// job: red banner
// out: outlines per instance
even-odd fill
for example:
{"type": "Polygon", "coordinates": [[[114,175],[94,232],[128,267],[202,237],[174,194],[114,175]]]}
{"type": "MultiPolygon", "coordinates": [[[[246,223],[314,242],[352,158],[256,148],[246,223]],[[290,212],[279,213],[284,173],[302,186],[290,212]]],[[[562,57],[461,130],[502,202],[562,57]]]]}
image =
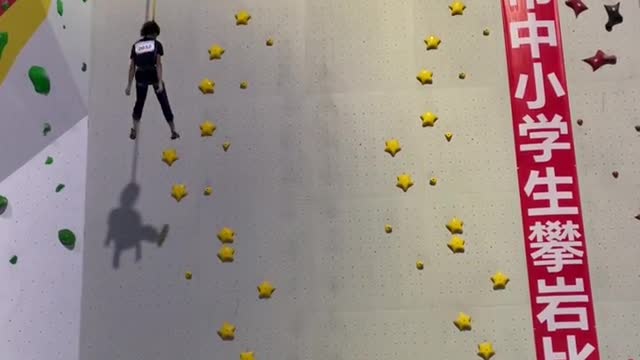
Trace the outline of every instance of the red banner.
{"type": "Polygon", "coordinates": [[[539,360],[599,360],[599,355],[589,271],[572,132],[570,111],[557,4],[557,0],[502,0],[502,8],[519,184],[536,353],[539,360]]]}

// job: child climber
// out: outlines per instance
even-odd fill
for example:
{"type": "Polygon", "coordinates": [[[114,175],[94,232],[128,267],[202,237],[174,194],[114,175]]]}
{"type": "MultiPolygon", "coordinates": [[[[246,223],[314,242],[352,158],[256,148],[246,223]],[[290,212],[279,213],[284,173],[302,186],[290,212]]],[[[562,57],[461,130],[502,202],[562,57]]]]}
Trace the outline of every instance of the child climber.
{"type": "Polygon", "coordinates": [[[136,100],[132,114],[133,124],[130,134],[132,140],[136,139],[149,85],[153,86],[158,100],[161,106],[162,111],[171,131],[171,140],[176,139],[180,137],[175,128],[174,123],[174,119],[167,95],[165,85],[163,81],[163,71],[161,59],[164,53],[162,44],[156,39],[160,33],[160,29],[158,25],[155,21],[147,21],[142,27],[140,33],[142,38],[135,43],[132,47],[130,57],[131,60],[129,69],[128,84],[124,93],[128,96],[131,94],[131,86],[135,76],[136,84],[136,100]]]}

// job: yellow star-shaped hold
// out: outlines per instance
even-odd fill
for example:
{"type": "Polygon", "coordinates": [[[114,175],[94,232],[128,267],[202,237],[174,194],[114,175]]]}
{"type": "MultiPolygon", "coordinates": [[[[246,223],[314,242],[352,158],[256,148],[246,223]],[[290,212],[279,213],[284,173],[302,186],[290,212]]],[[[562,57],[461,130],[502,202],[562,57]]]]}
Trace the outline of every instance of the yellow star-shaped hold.
{"type": "Polygon", "coordinates": [[[459,1],[454,1],[449,7],[452,16],[459,15],[463,15],[464,10],[466,9],[466,5],[459,1]]]}
{"type": "Polygon", "coordinates": [[[259,298],[262,299],[267,299],[271,297],[273,293],[276,289],[272,285],[271,283],[267,281],[263,281],[257,288],[259,293],[259,298]]]}
{"type": "Polygon", "coordinates": [[[450,142],[453,136],[454,135],[450,132],[448,132],[444,134],[445,138],[448,141],[446,142],[450,142]]]}
{"type": "Polygon", "coordinates": [[[397,177],[397,182],[396,186],[403,190],[406,193],[408,189],[414,185],[413,181],[410,175],[406,174],[402,174],[398,176],[397,177]]]}
{"type": "Polygon", "coordinates": [[[402,149],[400,144],[398,140],[396,139],[390,139],[385,142],[385,152],[389,153],[392,157],[396,157],[394,156],[402,149]]]}
{"type": "Polygon", "coordinates": [[[450,234],[463,234],[463,227],[464,223],[463,221],[459,219],[454,217],[445,225],[447,229],[452,233],[450,234]]]}
{"type": "Polygon", "coordinates": [[[393,230],[391,225],[388,224],[384,226],[385,233],[389,234],[392,233],[393,230]]]}
{"type": "Polygon", "coordinates": [[[217,60],[221,59],[223,54],[225,53],[225,49],[220,46],[221,45],[215,44],[210,47],[208,51],[210,60],[217,60]]]}
{"type": "Polygon", "coordinates": [[[235,251],[234,249],[228,246],[223,245],[219,250],[217,255],[221,262],[225,263],[234,261],[234,257],[235,251]]]}
{"type": "Polygon", "coordinates": [[[242,352],[240,355],[240,360],[256,360],[254,354],[254,352],[242,352]]]}
{"type": "Polygon", "coordinates": [[[213,94],[215,91],[215,82],[206,78],[205,77],[200,83],[198,87],[200,91],[204,94],[213,94]]]}
{"type": "Polygon", "coordinates": [[[472,329],[471,322],[471,317],[468,315],[464,313],[460,312],[458,315],[457,319],[453,322],[456,327],[461,331],[468,331],[472,329]]]}
{"type": "Polygon", "coordinates": [[[424,69],[420,71],[416,77],[416,78],[422,85],[431,84],[432,84],[433,80],[432,81],[433,74],[431,71],[425,70],[424,69]]]}
{"type": "Polygon", "coordinates": [[[232,324],[225,322],[224,322],[220,328],[217,332],[217,333],[222,340],[227,341],[233,340],[235,337],[235,333],[236,327],[232,324]]]}
{"type": "Polygon", "coordinates": [[[457,236],[453,236],[449,243],[447,245],[452,252],[455,253],[464,253],[465,247],[464,249],[465,243],[465,241],[461,238],[457,236]]]}
{"type": "Polygon", "coordinates": [[[495,355],[495,352],[491,343],[489,342],[485,342],[478,345],[478,351],[477,355],[483,359],[485,360],[489,360],[491,357],[495,355]]]}
{"type": "Polygon", "coordinates": [[[207,196],[208,196],[212,195],[213,191],[212,187],[210,186],[206,186],[208,187],[205,187],[204,191],[204,195],[207,196]]]}
{"type": "Polygon", "coordinates": [[[423,40],[426,45],[426,49],[428,50],[432,50],[437,49],[441,42],[441,39],[436,36],[430,36],[423,40]]]}
{"type": "Polygon", "coordinates": [[[217,235],[217,237],[221,243],[225,244],[229,244],[234,242],[235,240],[235,231],[232,229],[227,227],[223,227],[219,232],[217,235]]]}
{"type": "Polygon", "coordinates": [[[178,202],[179,202],[185,197],[188,195],[188,192],[185,184],[173,184],[172,189],[171,196],[178,202]]]}
{"type": "Polygon", "coordinates": [[[176,149],[172,148],[163,151],[162,157],[162,161],[166,163],[169,167],[170,166],[176,161],[179,159],[176,149]]]}
{"type": "Polygon", "coordinates": [[[510,279],[504,274],[501,272],[497,272],[491,277],[491,281],[493,282],[493,289],[496,290],[501,290],[506,288],[506,286],[510,279]]]}
{"type": "Polygon", "coordinates": [[[201,137],[209,137],[213,135],[217,128],[217,126],[212,122],[208,120],[207,120],[200,124],[201,137]]]}
{"type": "Polygon", "coordinates": [[[438,119],[437,115],[430,112],[424,112],[420,117],[422,121],[422,126],[425,127],[433,127],[438,119]]]}
{"type": "Polygon", "coordinates": [[[236,24],[237,25],[248,25],[249,20],[251,19],[251,15],[246,11],[239,11],[239,12],[235,14],[236,24]]]}
{"type": "Polygon", "coordinates": [[[222,145],[223,150],[226,152],[229,150],[231,143],[229,142],[224,142],[222,145]]]}

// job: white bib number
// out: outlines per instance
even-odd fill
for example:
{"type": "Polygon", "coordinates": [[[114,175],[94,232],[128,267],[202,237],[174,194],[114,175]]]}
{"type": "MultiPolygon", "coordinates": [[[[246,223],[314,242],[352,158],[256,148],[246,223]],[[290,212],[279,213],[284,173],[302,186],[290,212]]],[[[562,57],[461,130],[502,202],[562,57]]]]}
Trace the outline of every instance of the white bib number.
{"type": "Polygon", "coordinates": [[[139,55],[142,54],[151,52],[155,51],[155,41],[151,40],[152,41],[145,41],[139,42],[135,44],[135,53],[139,55]]]}

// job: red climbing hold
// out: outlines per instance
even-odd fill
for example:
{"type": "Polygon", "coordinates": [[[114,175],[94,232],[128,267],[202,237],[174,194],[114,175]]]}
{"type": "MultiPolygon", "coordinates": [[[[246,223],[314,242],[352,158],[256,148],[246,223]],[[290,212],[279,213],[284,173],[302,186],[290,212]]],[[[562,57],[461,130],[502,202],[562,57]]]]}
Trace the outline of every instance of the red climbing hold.
{"type": "Polygon", "coordinates": [[[565,1],[565,4],[573,10],[577,19],[578,15],[589,8],[584,4],[582,0],[569,0],[565,1]]]}
{"type": "Polygon", "coordinates": [[[617,57],[614,55],[608,55],[599,49],[594,56],[587,58],[581,60],[589,64],[594,72],[604,65],[615,65],[617,62],[617,57]]]}

